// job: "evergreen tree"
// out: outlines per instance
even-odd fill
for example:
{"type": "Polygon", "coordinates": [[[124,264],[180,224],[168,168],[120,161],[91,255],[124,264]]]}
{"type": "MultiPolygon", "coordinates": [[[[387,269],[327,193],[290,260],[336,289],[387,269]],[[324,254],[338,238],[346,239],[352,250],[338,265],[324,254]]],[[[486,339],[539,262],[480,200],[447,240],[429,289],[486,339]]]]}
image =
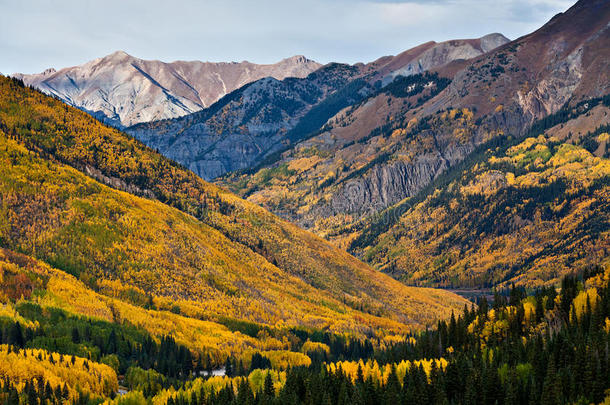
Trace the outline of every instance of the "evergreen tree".
{"type": "Polygon", "coordinates": [[[268,398],[272,398],[275,397],[275,389],[271,375],[271,372],[267,372],[265,377],[263,391],[264,395],[268,397],[268,398]]]}
{"type": "Polygon", "coordinates": [[[232,377],[234,373],[233,372],[233,365],[230,357],[227,357],[225,364],[225,375],[229,377],[232,377]]]}
{"type": "Polygon", "coordinates": [[[81,339],[80,340],[80,335],[79,331],[77,327],[73,327],[72,330],[72,342],[77,344],[80,343],[81,339]]]}
{"type": "Polygon", "coordinates": [[[546,375],[543,386],[542,391],[541,402],[540,400],[541,405],[554,405],[562,403],[562,396],[560,384],[556,371],[554,359],[551,358],[546,375]]]}

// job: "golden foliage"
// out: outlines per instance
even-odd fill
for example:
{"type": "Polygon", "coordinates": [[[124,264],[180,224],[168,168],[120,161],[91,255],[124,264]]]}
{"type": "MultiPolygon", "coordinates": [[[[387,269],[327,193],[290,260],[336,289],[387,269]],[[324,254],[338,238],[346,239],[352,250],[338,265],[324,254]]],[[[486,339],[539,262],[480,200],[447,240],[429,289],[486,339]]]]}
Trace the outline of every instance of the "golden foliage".
{"type": "Polygon", "coordinates": [[[281,389],[284,385],[286,380],[286,371],[266,370],[256,369],[251,372],[248,376],[248,380],[253,391],[256,392],[261,392],[264,386],[264,382],[267,375],[270,374],[276,392],[281,389]]]}
{"type": "MultiPolygon", "coordinates": [[[[199,394],[201,391],[206,399],[212,393],[216,393],[228,386],[233,387],[234,392],[237,393],[237,389],[244,380],[247,380],[253,392],[262,392],[266,375],[270,375],[276,392],[280,390],[284,385],[286,380],[286,371],[254,369],[247,377],[236,377],[232,378],[225,376],[215,376],[207,378],[200,378],[187,382],[183,388],[176,390],[172,387],[157,394],[152,400],[152,405],[165,405],[170,397],[175,399],[180,398],[190,400],[193,393],[199,394]]],[[[114,402],[108,402],[108,404],[117,404],[114,402]]]]}
{"type": "Polygon", "coordinates": [[[279,370],[285,370],[292,367],[304,366],[307,367],[311,364],[311,359],[306,355],[302,353],[295,352],[284,350],[280,351],[270,351],[262,352],[261,354],[269,359],[273,368],[279,370]]]}
{"type": "Polygon", "coordinates": [[[323,343],[319,342],[313,342],[309,340],[303,344],[301,348],[301,352],[306,354],[310,352],[318,352],[323,353],[330,354],[330,347],[327,345],[323,343]]]}
{"type": "Polygon", "coordinates": [[[364,251],[365,256],[379,268],[388,270],[411,283],[427,283],[444,286],[458,285],[465,286],[486,283],[499,283],[503,286],[513,282],[531,288],[557,283],[562,277],[577,268],[583,268],[596,263],[607,254],[610,243],[608,224],[610,208],[610,190],[607,185],[610,177],[610,160],[595,156],[581,147],[559,142],[554,138],[541,135],[523,140],[518,144],[475,165],[472,170],[442,189],[437,190],[424,201],[409,210],[387,231],[379,236],[376,245],[364,251]]]}
{"type": "Polygon", "coordinates": [[[244,377],[240,377],[232,378],[224,376],[213,376],[206,379],[202,378],[198,378],[191,381],[187,382],[183,388],[176,390],[172,387],[162,391],[152,398],[152,405],[165,405],[170,397],[172,398],[181,397],[190,399],[192,393],[198,393],[202,391],[207,398],[212,392],[217,392],[227,386],[232,384],[235,390],[244,377]]]}
{"type": "Polygon", "coordinates": [[[579,320],[587,307],[587,305],[589,310],[593,310],[597,305],[600,298],[596,288],[590,288],[580,292],[574,299],[572,303],[573,311],[570,312],[571,319],[574,313],[579,320]]]}
{"type": "Polygon", "coordinates": [[[107,397],[118,390],[118,382],[116,374],[112,368],[103,364],[95,363],[79,357],[66,356],[37,349],[21,349],[15,352],[16,348],[9,351],[8,345],[0,345],[0,375],[5,376],[22,388],[24,381],[41,378],[53,388],[66,384],[72,398],[76,392],[77,388],[98,397],[107,397]]]}
{"type": "Polygon", "coordinates": [[[242,358],[245,366],[249,368],[251,364],[252,357],[255,353],[259,353],[263,356],[269,359],[273,368],[279,370],[285,370],[292,367],[305,366],[309,366],[311,363],[311,359],[305,354],[288,350],[258,351],[251,350],[253,351],[246,352],[242,358]]]}
{"type": "Polygon", "coordinates": [[[424,371],[429,375],[432,368],[433,361],[436,368],[443,369],[447,366],[447,360],[443,358],[439,359],[426,359],[411,361],[404,360],[399,363],[389,364],[380,366],[376,360],[361,361],[347,361],[332,363],[327,366],[328,370],[334,372],[340,369],[354,381],[358,378],[358,369],[360,369],[365,380],[370,380],[377,384],[385,384],[393,368],[395,369],[399,382],[403,384],[406,373],[412,367],[423,367],[424,371]]]}
{"type": "MultiPolygon", "coordinates": [[[[261,344],[255,339],[237,332],[231,332],[226,326],[213,322],[191,318],[168,311],[150,310],[93,292],[74,277],[40,262],[22,257],[4,249],[0,249],[0,268],[7,265],[16,266],[15,261],[21,260],[25,266],[18,269],[27,270],[35,274],[48,278],[45,294],[37,297],[35,301],[43,307],[54,307],[63,309],[71,313],[121,323],[126,321],[147,331],[154,336],[161,337],[170,334],[179,342],[197,352],[207,353],[216,364],[221,364],[229,354],[238,355],[249,349],[258,348],[261,344]]],[[[25,326],[36,326],[32,322],[25,320],[9,303],[0,307],[0,315],[19,321],[25,326]]]]}

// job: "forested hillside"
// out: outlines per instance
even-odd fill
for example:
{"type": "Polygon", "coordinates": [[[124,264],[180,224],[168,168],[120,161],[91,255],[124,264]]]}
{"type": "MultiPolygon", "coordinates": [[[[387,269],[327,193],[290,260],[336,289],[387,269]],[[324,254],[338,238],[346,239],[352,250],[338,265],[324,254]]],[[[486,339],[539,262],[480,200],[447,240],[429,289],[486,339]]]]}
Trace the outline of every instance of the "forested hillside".
{"type": "MultiPolygon", "coordinates": [[[[142,319],[132,316],[136,323],[116,320],[131,310],[150,317],[164,316],[168,325],[182,316],[152,309],[139,308],[86,290],[85,286],[64,273],[4,249],[0,254],[3,285],[18,285],[23,298],[17,303],[10,298],[15,289],[5,288],[0,295],[3,301],[0,324],[2,330],[0,400],[13,404],[29,404],[41,399],[50,403],[96,403],[105,398],[112,404],[371,404],[490,404],[597,404],[610,400],[609,383],[610,358],[606,349],[610,341],[610,264],[602,262],[581,277],[567,276],[562,281],[560,290],[551,287],[534,290],[528,295],[524,289],[513,287],[495,295],[493,305],[482,299],[477,308],[468,306],[445,321],[439,321],[433,330],[408,334],[402,339],[377,339],[351,340],[326,333],[295,332],[288,340],[294,350],[254,350],[241,359],[229,356],[224,363],[227,375],[197,377],[198,372],[211,368],[209,357],[192,356],[190,351],[170,337],[151,338],[142,319]],[[128,393],[115,398],[118,376],[128,393]],[[98,318],[106,307],[113,321],[98,318]],[[86,311],[97,316],[93,318],[82,315],[86,311]]],[[[267,336],[266,345],[280,345],[279,336],[267,336]]],[[[241,335],[237,333],[223,338],[229,341],[241,335]]],[[[184,330],[198,330],[194,324],[184,330]]]]}
{"type": "Polygon", "coordinates": [[[381,269],[410,284],[453,286],[504,286],[514,283],[530,288],[556,284],[567,273],[586,270],[608,255],[610,223],[609,189],[610,163],[608,156],[608,126],[600,124],[610,111],[610,98],[582,101],[578,106],[566,108],[534,125],[528,137],[522,140],[504,138],[484,146],[466,162],[440,177],[418,196],[405,200],[381,214],[358,231],[358,226],[351,228],[357,234],[350,247],[381,269]],[[383,218],[398,218],[389,225],[383,218]]]}

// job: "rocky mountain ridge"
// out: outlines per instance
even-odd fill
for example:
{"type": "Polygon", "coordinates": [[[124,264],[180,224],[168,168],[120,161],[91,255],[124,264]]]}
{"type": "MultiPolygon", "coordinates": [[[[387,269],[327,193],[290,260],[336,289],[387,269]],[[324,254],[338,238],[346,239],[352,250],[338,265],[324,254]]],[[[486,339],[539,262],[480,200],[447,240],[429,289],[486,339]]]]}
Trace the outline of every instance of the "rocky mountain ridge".
{"type": "Polygon", "coordinates": [[[198,111],[209,106],[228,93],[249,83],[265,77],[273,77],[280,80],[289,77],[304,77],[322,65],[299,55],[284,59],[274,64],[261,65],[248,62],[223,62],[177,61],[169,63],[153,60],[143,60],[132,56],[122,51],[118,51],[104,57],[95,59],[79,66],[65,68],[57,71],[52,67],[39,74],[16,74],[12,76],[23,80],[25,84],[35,87],[48,94],[56,96],[71,105],[77,107],[114,126],[121,127],[133,125],[137,123],[177,117],[198,111]]]}
{"type": "Polygon", "coordinates": [[[491,48],[507,42],[506,38],[499,34],[492,34],[479,39],[449,41],[441,43],[429,42],[395,56],[384,57],[368,64],[349,65],[334,63],[329,64],[301,79],[290,78],[280,81],[266,78],[235,91],[208,109],[196,114],[166,121],[142,124],[126,129],[129,133],[173,159],[181,163],[205,179],[211,179],[229,172],[242,169],[250,169],[260,164],[271,155],[284,150],[315,133],[336,113],[369,97],[398,75],[407,76],[445,65],[456,60],[480,55],[491,48]]]}

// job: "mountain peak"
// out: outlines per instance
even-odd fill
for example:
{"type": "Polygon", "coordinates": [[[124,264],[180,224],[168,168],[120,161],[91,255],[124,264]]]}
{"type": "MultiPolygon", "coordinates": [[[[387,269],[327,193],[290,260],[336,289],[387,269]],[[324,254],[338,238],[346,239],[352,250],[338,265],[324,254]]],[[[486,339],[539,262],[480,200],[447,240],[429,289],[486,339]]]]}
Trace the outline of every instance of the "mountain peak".
{"type": "Polygon", "coordinates": [[[294,55],[294,56],[287,58],[283,59],[282,62],[291,62],[297,64],[304,64],[312,62],[313,61],[307,58],[303,55],[294,55]]]}
{"type": "Polygon", "coordinates": [[[481,37],[481,39],[498,38],[500,38],[507,41],[509,41],[511,40],[501,33],[497,32],[492,32],[494,33],[490,33],[481,37]]]}
{"type": "Polygon", "coordinates": [[[228,93],[256,80],[269,76],[281,80],[287,77],[303,78],[321,66],[302,55],[297,55],[273,64],[257,64],[245,62],[221,63],[190,61],[163,62],[158,60],[144,60],[131,55],[120,49],[110,54],[89,61],[81,65],[61,69],[61,76],[49,69],[41,74],[25,75],[17,73],[13,76],[23,79],[25,83],[57,96],[76,107],[84,107],[109,123],[119,126],[129,126],[142,122],[179,117],[202,109],[209,106],[228,93]],[[131,93],[138,101],[126,96],[131,93]],[[138,65],[137,69],[130,65],[138,65]]]}
{"type": "Polygon", "coordinates": [[[103,59],[118,60],[127,58],[131,58],[132,56],[121,50],[118,50],[110,54],[103,58],[103,59]]]}
{"type": "Polygon", "coordinates": [[[481,48],[484,52],[488,52],[506,43],[510,42],[510,39],[500,33],[491,33],[480,38],[480,44],[481,48]]]}
{"type": "Polygon", "coordinates": [[[495,32],[496,33],[491,33],[483,36],[479,39],[482,41],[491,41],[489,40],[497,41],[505,42],[504,43],[512,41],[510,39],[501,33],[495,32]]]}

